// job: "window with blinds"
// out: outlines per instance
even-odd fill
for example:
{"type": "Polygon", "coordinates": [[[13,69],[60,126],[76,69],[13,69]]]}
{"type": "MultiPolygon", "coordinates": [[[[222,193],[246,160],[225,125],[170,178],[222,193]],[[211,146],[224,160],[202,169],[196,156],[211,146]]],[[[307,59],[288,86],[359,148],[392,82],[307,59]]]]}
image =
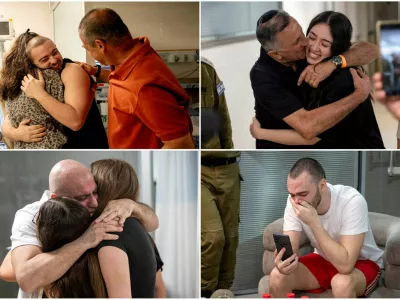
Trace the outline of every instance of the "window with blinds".
{"type": "Polygon", "coordinates": [[[363,166],[365,166],[363,184],[364,195],[368,205],[369,211],[374,212],[392,215],[393,216],[400,217],[399,199],[400,189],[400,175],[389,176],[388,171],[390,164],[390,155],[393,155],[393,167],[400,167],[400,152],[396,151],[391,152],[385,151],[370,151],[366,152],[363,152],[363,166]]]}
{"type": "Polygon", "coordinates": [[[358,188],[359,153],[354,151],[341,152],[323,151],[316,152],[310,151],[277,151],[259,152],[261,151],[242,152],[239,164],[244,181],[241,185],[240,221],[239,234],[239,245],[237,253],[237,260],[234,283],[231,289],[237,293],[248,294],[256,292],[259,281],[263,277],[262,266],[263,244],[262,238],[265,227],[270,223],[282,217],[284,212],[288,193],[286,184],[289,171],[295,162],[302,157],[310,157],[319,161],[325,169],[328,182],[332,184],[340,184],[352,186],[358,188]]]}
{"type": "Polygon", "coordinates": [[[252,35],[255,35],[256,24],[261,15],[272,9],[281,9],[281,2],[272,2],[201,2],[201,32],[202,42],[229,39],[252,35]]]}

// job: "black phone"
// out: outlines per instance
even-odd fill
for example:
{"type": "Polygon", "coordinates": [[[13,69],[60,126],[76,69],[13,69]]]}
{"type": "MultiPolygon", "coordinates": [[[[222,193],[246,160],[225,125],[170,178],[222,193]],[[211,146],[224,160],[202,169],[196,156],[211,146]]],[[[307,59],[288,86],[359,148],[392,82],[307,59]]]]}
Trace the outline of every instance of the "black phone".
{"type": "Polygon", "coordinates": [[[282,261],[286,260],[294,254],[292,248],[291,241],[290,243],[290,238],[288,235],[284,234],[277,233],[273,233],[273,235],[275,243],[277,250],[278,254],[280,252],[282,248],[285,248],[286,250],[284,254],[283,253],[282,261]]]}
{"type": "Polygon", "coordinates": [[[377,38],[377,42],[379,46],[380,54],[380,59],[379,68],[382,75],[383,88],[388,96],[393,95],[400,95],[400,21],[378,21],[376,25],[377,38]]]}

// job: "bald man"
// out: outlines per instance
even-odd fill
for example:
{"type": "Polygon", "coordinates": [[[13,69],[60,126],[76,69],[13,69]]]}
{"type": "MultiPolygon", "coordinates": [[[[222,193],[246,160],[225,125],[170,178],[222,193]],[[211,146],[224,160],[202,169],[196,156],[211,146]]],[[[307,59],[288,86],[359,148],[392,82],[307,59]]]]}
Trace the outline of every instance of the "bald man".
{"type": "MultiPolygon", "coordinates": [[[[40,69],[51,69],[59,72],[64,88],[64,103],[60,102],[45,91],[45,83],[43,77],[40,72],[38,79],[30,75],[25,76],[21,84],[21,88],[26,95],[37,100],[44,109],[55,119],[65,126],[65,133],[68,139],[67,143],[62,147],[68,149],[104,149],[108,148],[108,143],[106,133],[101,118],[100,113],[94,100],[94,93],[95,87],[94,82],[83,69],[68,58],[63,58],[53,41],[46,37],[27,31],[26,45],[21,45],[21,47],[26,47],[27,58],[27,64],[34,65],[40,69]]],[[[15,141],[22,140],[25,142],[31,142],[40,141],[45,128],[38,126],[40,125],[30,126],[26,125],[23,120],[18,128],[13,128],[7,115],[2,126],[2,132],[5,137],[15,141]]]]}
{"type": "Polygon", "coordinates": [[[20,288],[18,298],[36,298],[40,296],[39,289],[55,281],[65,274],[86,250],[96,247],[103,240],[111,240],[118,239],[117,235],[107,233],[122,231],[122,226],[126,218],[132,216],[139,220],[147,231],[154,231],[158,226],[158,218],[148,206],[129,199],[121,199],[117,201],[111,201],[105,209],[103,213],[88,229],[81,237],[57,250],[47,253],[42,253],[40,243],[36,236],[36,230],[35,217],[42,204],[49,199],[59,197],[68,197],[79,201],[92,215],[98,206],[97,199],[97,188],[93,177],[88,168],[78,162],[71,160],[63,160],[56,164],[52,169],[49,176],[49,191],[45,191],[40,201],[32,203],[17,211],[14,221],[11,238],[12,244],[11,250],[2,265],[0,274],[4,280],[13,281],[13,271],[20,288]],[[118,215],[119,221],[112,219],[118,215]],[[8,262],[11,257],[12,265],[8,262]]]}

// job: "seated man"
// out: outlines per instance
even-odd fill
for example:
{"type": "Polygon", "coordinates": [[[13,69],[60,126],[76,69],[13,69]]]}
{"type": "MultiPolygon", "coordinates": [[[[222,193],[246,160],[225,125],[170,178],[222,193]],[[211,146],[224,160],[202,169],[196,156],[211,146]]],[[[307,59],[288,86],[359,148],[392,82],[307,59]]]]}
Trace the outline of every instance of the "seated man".
{"type": "Polygon", "coordinates": [[[284,216],[284,225],[283,230],[290,238],[294,254],[282,262],[282,257],[285,251],[285,247],[275,256],[275,267],[270,274],[270,292],[273,297],[284,297],[293,290],[306,290],[310,291],[332,289],[334,297],[345,298],[352,298],[367,295],[376,287],[383,265],[383,251],[378,248],[374,240],[369,221],[367,204],[363,196],[354,188],[341,185],[332,185],[326,182],[324,169],[316,160],[309,158],[303,158],[295,163],[289,174],[287,182],[289,194],[284,216]],[[298,253],[302,231],[306,234],[315,250],[315,252],[298,258],[298,253]]]}
{"type": "Polygon", "coordinates": [[[128,199],[110,202],[101,215],[80,238],[54,251],[46,253],[42,252],[40,243],[37,238],[34,219],[42,204],[50,198],[63,197],[70,197],[80,202],[92,215],[98,206],[97,199],[97,188],[93,177],[88,168],[75,161],[69,160],[63,160],[56,164],[50,172],[49,181],[50,191],[45,191],[41,200],[28,205],[18,211],[15,217],[11,235],[12,246],[11,250],[4,261],[0,269],[0,279],[11,282],[15,278],[20,287],[19,296],[23,298],[40,297],[39,289],[55,281],[65,274],[86,250],[96,247],[103,240],[111,240],[117,237],[113,234],[107,234],[107,232],[117,232],[122,230],[122,225],[126,218],[130,216],[137,218],[143,225],[147,231],[153,231],[159,226],[157,217],[151,209],[145,205],[128,199]],[[117,215],[120,221],[110,219],[117,215]],[[12,262],[10,265],[10,257],[12,262]]]}

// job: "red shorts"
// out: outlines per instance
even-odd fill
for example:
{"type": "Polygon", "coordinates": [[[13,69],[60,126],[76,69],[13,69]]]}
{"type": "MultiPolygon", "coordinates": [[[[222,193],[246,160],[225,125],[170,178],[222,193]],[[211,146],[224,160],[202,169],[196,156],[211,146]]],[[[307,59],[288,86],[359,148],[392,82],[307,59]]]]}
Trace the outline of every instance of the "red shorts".
{"type": "MultiPolygon", "coordinates": [[[[309,270],[315,277],[319,283],[322,289],[313,290],[308,292],[316,293],[320,293],[324,290],[331,289],[331,281],[334,276],[338,273],[337,269],[328,261],[318,254],[312,253],[305,256],[299,257],[299,262],[306,266],[309,270]]],[[[354,267],[361,271],[364,275],[366,279],[366,290],[363,296],[366,296],[375,289],[378,283],[381,272],[380,267],[374,262],[370,260],[358,260],[354,267]]]]}

